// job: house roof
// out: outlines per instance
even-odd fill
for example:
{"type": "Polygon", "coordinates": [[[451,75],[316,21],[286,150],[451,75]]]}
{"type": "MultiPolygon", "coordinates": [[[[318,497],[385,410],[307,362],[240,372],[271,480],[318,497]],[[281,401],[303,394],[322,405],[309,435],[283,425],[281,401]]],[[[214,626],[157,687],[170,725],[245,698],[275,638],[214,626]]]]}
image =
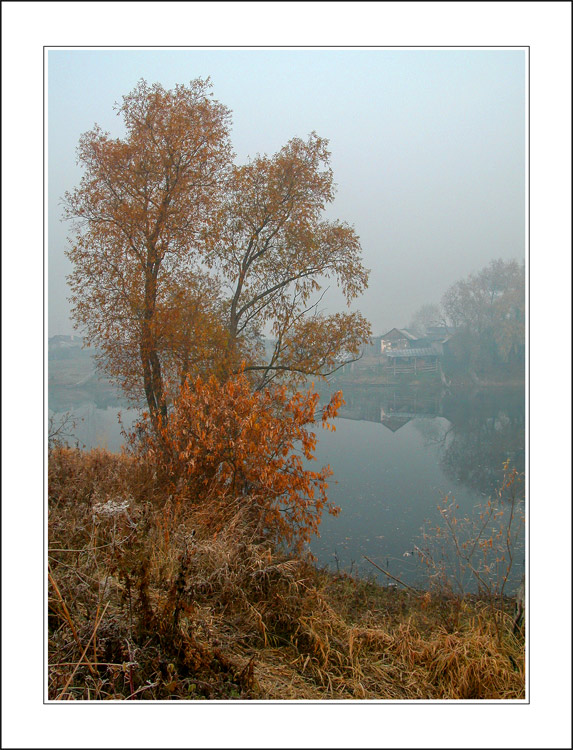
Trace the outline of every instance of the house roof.
{"type": "Polygon", "coordinates": [[[411,340],[418,340],[420,337],[416,334],[406,329],[397,329],[404,335],[411,340]]]}
{"type": "Polygon", "coordinates": [[[390,358],[421,357],[434,356],[439,356],[439,352],[432,348],[429,347],[425,348],[415,348],[389,351],[386,356],[390,358]]]}
{"type": "Polygon", "coordinates": [[[385,415],[381,420],[382,424],[393,432],[398,430],[414,418],[417,415],[395,415],[391,414],[389,415],[385,415]]]}
{"type": "Polygon", "coordinates": [[[379,337],[383,339],[390,334],[395,331],[401,334],[405,338],[409,340],[414,341],[419,338],[405,329],[394,328],[379,337]]]}

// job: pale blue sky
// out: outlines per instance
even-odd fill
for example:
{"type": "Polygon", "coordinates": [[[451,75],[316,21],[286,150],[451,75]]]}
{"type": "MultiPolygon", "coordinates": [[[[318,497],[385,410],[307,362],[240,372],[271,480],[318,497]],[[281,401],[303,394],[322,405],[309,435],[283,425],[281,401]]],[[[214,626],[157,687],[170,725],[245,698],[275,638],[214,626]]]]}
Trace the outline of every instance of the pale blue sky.
{"type": "MultiPolygon", "coordinates": [[[[361,238],[365,265],[372,269],[369,290],[355,304],[371,321],[374,333],[405,325],[421,304],[438,301],[448,286],[496,258],[524,258],[525,248],[525,112],[526,54],[522,49],[365,50],[341,49],[285,49],[53,50],[48,51],[48,230],[49,334],[71,333],[65,276],[70,270],[65,254],[67,227],[60,222],[60,197],[78,183],[81,173],[74,160],[79,135],[97,123],[114,135],[121,135],[121,123],[112,106],[142,78],[168,87],[210,75],[215,96],[233,112],[232,140],[239,162],[258,152],[274,153],[293,136],[305,137],[313,130],[329,140],[338,195],[327,216],[351,222],[361,238]]],[[[328,312],[342,308],[342,297],[332,289],[324,302],[328,312]]]]}

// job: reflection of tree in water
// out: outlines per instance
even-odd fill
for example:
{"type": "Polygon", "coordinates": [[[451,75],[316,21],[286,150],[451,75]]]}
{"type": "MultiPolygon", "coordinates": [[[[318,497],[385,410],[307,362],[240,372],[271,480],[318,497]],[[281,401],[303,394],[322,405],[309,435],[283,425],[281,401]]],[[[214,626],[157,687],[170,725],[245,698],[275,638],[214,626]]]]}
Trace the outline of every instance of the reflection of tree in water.
{"type": "Polygon", "coordinates": [[[478,393],[469,397],[446,399],[443,405],[444,416],[451,422],[452,428],[445,433],[440,459],[440,466],[448,477],[487,495],[493,494],[503,477],[503,463],[509,458],[512,464],[520,473],[525,471],[525,418],[523,392],[507,391],[501,394],[490,394],[478,393]]]}
{"type": "Polygon", "coordinates": [[[443,447],[450,433],[454,428],[447,419],[436,416],[434,417],[424,417],[416,418],[413,422],[413,427],[419,432],[423,439],[425,445],[437,445],[443,447]]]}

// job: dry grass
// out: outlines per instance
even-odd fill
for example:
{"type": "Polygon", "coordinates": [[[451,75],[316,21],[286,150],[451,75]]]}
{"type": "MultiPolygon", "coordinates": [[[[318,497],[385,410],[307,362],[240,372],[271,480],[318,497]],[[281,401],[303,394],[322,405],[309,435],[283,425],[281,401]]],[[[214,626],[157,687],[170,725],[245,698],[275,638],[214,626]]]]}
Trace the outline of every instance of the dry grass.
{"type": "Polygon", "coordinates": [[[210,528],[208,507],[198,508],[164,497],[149,469],[137,458],[100,451],[85,452],[57,447],[51,452],[49,464],[49,699],[54,700],[124,700],[253,699],[257,700],[408,699],[524,699],[524,641],[522,632],[513,633],[511,615],[501,609],[495,614],[478,600],[423,597],[317,569],[307,560],[285,556],[254,537],[248,522],[247,500],[228,510],[226,525],[215,534],[210,528]]]}

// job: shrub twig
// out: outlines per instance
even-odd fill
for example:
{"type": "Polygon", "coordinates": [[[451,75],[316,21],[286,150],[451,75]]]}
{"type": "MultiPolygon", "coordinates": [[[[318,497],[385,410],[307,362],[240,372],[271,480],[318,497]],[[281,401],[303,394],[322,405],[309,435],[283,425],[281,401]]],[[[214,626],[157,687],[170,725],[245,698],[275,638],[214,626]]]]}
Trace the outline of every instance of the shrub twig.
{"type": "Polygon", "coordinates": [[[364,558],[380,571],[390,578],[402,585],[406,588],[414,593],[419,596],[424,594],[423,593],[407,584],[399,578],[391,574],[387,571],[375,563],[368,557],[364,554],[364,558]]]}

